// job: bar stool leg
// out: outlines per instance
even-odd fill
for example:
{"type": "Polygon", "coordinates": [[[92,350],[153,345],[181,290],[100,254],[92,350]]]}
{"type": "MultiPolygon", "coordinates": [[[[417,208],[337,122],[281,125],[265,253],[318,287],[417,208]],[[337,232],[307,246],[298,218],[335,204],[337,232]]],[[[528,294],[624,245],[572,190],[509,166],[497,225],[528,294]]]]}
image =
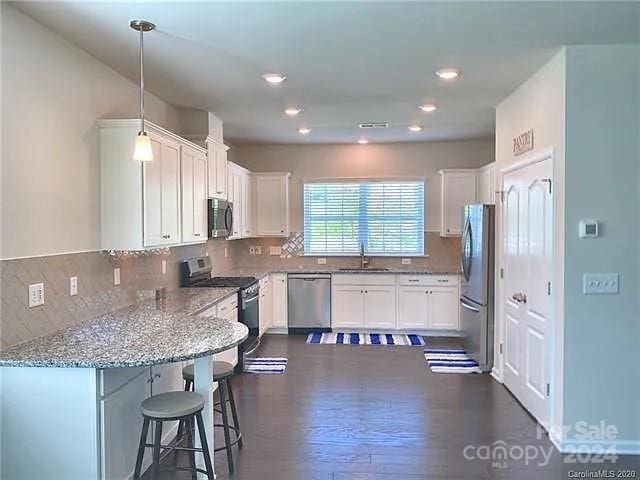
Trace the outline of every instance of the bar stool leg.
{"type": "Polygon", "coordinates": [[[226,379],[219,381],[219,391],[220,395],[221,411],[223,422],[223,426],[225,441],[225,448],[227,455],[229,473],[232,474],[234,473],[233,457],[230,436],[228,417],[227,413],[226,386],[226,379]]]}
{"type": "Polygon", "coordinates": [[[228,395],[231,408],[232,415],[234,426],[238,435],[240,436],[238,440],[238,447],[241,448],[243,447],[243,441],[241,436],[240,429],[236,407],[234,396],[232,389],[231,381],[230,379],[226,382],[228,389],[228,395]]]}
{"type": "Polygon", "coordinates": [[[144,417],[140,441],[139,446],[134,473],[134,480],[139,480],[141,471],[142,464],[149,427],[150,421],[147,417],[144,417]]]}
{"type": "Polygon", "coordinates": [[[159,472],[160,456],[161,447],[162,429],[162,421],[155,421],[155,430],[153,450],[152,478],[152,480],[157,480],[159,472]]]}
{"type": "MultiPolygon", "coordinates": [[[[194,421],[193,416],[185,421],[185,428],[187,431],[187,448],[194,448],[194,421]]],[[[195,459],[195,451],[188,451],[189,460],[189,464],[191,469],[192,476],[192,480],[197,480],[196,464],[195,459]]]]}
{"type": "Polygon", "coordinates": [[[200,443],[203,451],[203,455],[206,468],[207,474],[209,480],[214,480],[214,473],[209,451],[204,424],[201,412],[197,412],[195,415],[197,423],[200,439],[200,443]]]}

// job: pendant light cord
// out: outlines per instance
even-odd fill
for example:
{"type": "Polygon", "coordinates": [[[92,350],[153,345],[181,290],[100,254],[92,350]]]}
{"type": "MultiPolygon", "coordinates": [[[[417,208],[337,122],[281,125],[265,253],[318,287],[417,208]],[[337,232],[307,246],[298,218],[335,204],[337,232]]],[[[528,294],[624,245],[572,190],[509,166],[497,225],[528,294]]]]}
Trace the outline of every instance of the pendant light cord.
{"type": "Polygon", "coordinates": [[[140,32],[140,102],[141,124],[141,131],[144,135],[145,131],[145,126],[144,103],[144,70],[143,65],[144,53],[143,34],[143,30],[141,27],[140,32]]]}

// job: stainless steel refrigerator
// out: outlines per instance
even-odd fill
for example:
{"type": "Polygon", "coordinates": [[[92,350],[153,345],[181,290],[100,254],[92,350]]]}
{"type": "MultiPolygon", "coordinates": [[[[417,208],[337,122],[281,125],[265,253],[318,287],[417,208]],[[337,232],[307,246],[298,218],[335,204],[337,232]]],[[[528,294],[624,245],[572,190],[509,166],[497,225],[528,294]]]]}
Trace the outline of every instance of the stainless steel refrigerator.
{"type": "Polygon", "coordinates": [[[463,346],[467,353],[478,362],[482,371],[490,371],[493,363],[494,323],[494,264],[495,236],[494,205],[472,204],[464,206],[463,213],[463,226],[461,244],[461,254],[462,274],[460,308],[460,325],[463,338],[463,346]]]}

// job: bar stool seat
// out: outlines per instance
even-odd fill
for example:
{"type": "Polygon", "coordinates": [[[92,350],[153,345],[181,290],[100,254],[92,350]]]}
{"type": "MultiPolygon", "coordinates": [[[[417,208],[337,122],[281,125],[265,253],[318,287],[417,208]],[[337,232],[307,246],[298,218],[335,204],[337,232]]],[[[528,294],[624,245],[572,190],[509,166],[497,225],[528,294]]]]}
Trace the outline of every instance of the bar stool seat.
{"type": "Polygon", "coordinates": [[[204,397],[198,393],[181,391],[174,391],[153,396],[143,401],[141,405],[141,411],[144,416],[160,419],[172,419],[180,417],[190,416],[204,408],[204,397]]]}
{"type": "MultiPolygon", "coordinates": [[[[216,382],[220,380],[224,379],[233,375],[234,371],[234,367],[231,363],[220,361],[213,361],[213,381],[216,382]]],[[[194,367],[192,363],[183,368],[182,374],[184,380],[193,383],[194,377],[194,367]]]]}

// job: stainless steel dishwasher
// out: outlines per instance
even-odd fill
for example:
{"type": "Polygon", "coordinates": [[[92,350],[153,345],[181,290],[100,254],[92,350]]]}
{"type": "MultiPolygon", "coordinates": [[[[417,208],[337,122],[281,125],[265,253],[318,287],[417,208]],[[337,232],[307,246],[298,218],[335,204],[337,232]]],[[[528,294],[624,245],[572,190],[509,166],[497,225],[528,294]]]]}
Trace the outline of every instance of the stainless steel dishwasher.
{"type": "Polygon", "coordinates": [[[288,274],[288,328],[290,333],[326,332],[331,330],[331,274],[288,274]]]}

